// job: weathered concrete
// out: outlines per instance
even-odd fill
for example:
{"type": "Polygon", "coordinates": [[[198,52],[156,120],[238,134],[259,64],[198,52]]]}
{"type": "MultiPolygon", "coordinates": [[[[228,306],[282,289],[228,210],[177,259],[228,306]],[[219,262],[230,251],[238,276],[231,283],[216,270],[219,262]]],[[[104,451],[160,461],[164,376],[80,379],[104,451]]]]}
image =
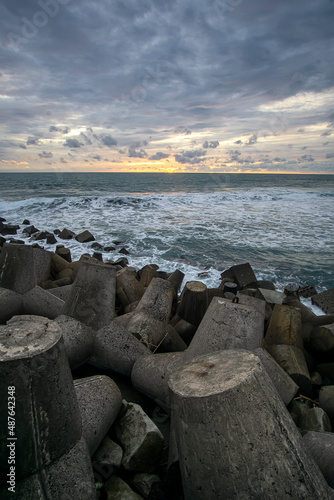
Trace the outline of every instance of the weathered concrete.
{"type": "Polygon", "coordinates": [[[313,351],[320,353],[326,353],[330,355],[334,354],[334,323],[329,325],[319,326],[315,328],[311,331],[308,347],[313,351]]]}
{"type": "Polygon", "coordinates": [[[314,461],[306,452],[300,435],[284,405],[259,359],[248,351],[238,350],[227,350],[199,357],[174,371],[169,380],[173,415],[185,498],[186,500],[209,499],[293,498],[332,499],[333,495],[314,461]]]}
{"type": "Polygon", "coordinates": [[[154,423],[146,414],[139,405],[132,403],[127,403],[125,412],[116,422],[114,428],[117,438],[121,445],[124,452],[122,465],[128,470],[151,473],[152,468],[159,458],[162,450],[164,439],[160,431],[154,423]]]}
{"type": "Polygon", "coordinates": [[[89,451],[91,455],[95,452],[115,420],[121,408],[122,400],[121,392],[113,380],[106,376],[94,376],[81,379],[75,380],[74,385],[82,420],[82,434],[86,441],[89,451]]]}
{"type": "Polygon", "coordinates": [[[303,351],[300,348],[290,345],[279,344],[281,345],[272,345],[267,348],[269,353],[294,381],[306,395],[310,393],[312,386],[308,369],[303,351]]]}
{"type": "Polygon", "coordinates": [[[36,287],[27,292],[23,296],[23,310],[25,314],[31,314],[48,317],[48,318],[53,319],[60,315],[64,305],[64,301],[54,295],[48,291],[36,285],[36,287]]]}
{"type": "Polygon", "coordinates": [[[325,386],[321,387],[319,395],[319,404],[322,409],[326,412],[330,419],[333,427],[334,429],[334,385],[328,385],[330,386],[325,386]]]}
{"type": "Polygon", "coordinates": [[[33,248],[34,267],[36,278],[36,282],[39,287],[41,284],[50,278],[51,270],[51,252],[37,248],[33,248]]]}
{"type": "Polygon", "coordinates": [[[249,263],[245,263],[243,264],[235,265],[224,271],[221,275],[222,280],[225,278],[231,279],[237,283],[240,288],[242,288],[253,283],[257,281],[256,277],[249,263]]]}
{"type": "Polygon", "coordinates": [[[23,311],[23,302],[22,295],[18,293],[8,289],[0,287],[0,324],[3,324],[14,315],[19,314],[23,311]]]}
{"type": "Polygon", "coordinates": [[[264,324],[264,315],[251,306],[231,302],[230,300],[217,297],[213,299],[186,352],[186,360],[199,355],[225,349],[233,349],[237,348],[244,349],[253,350],[261,346],[263,340],[264,324]]]}
{"type": "Polygon", "coordinates": [[[62,313],[75,318],[93,328],[94,330],[98,330],[111,322],[115,315],[116,272],[112,267],[103,265],[97,265],[87,261],[83,261],[80,267],[70,293],[63,307],[62,313]]]}
{"type": "Polygon", "coordinates": [[[255,297],[265,300],[268,304],[273,304],[282,305],[283,301],[285,300],[286,296],[284,293],[274,290],[270,290],[262,288],[258,288],[257,293],[256,291],[255,297]]]}
{"type": "Polygon", "coordinates": [[[170,281],[159,278],[153,278],[145,292],[136,309],[136,313],[145,312],[154,318],[166,323],[170,320],[174,291],[173,285],[170,281]]]}
{"type": "Polygon", "coordinates": [[[75,238],[79,243],[85,243],[93,241],[95,241],[95,238],[90,231],[86,230],[76,235],[75,238]]]}
{"type": "Polygon", "coordinates": [[[89,363],[100,368],[114,371],[126,376],[130,376],[134,364],[136,360],[144,355],[150,355],[151,351],[120,324],[116,321],[112,321],[106,326],[96,332],[93,350],[90,356],[89,363]]]}
{"type": "Polygon", "coordinates": [[[68,358],[69,363],[72,370],[77,367],[85,363],[88,359],[92,352],[95,338],[95,332],[90,327],[71,317],[64,315],[59,315],[54,321],[59,325],[64,341],[66,354],[68,358]]]}
{"type": "Polygon", "coordinates": [[[159,404],[163,403],[169,405],[169,397],[168,380],[172,371],[183,362],[184,357],[184,353],[178,352],[173,353],[163,353],[140,357],[134,364],[131,375],[131,381],[135,388],[152,398],[159,404]]]}
{"type": "Polygon", "coordinates": [[[330,487],[334,488],[334,433],[308,431],[303,437],[303,441],[307,449],[312,456],[319,467],[327,482],[330,487]]]}
{"type": "Polygon", "coordinates": [[[182,318],[196,326],[198,326],[202,320],[208,307],[208,295],[207,286],[203,283],[199,281],[188,281],[185,285],[180,297],[178,306],[177,310],[177,314],[182,318]]]}
{"type": "Polygon", "coordinates": [[[323,380],[323,384],[330,385],[334,385],[334,362],[331,362],[327,363],[320,363],[315,366],[316,371],[321,375],[323,380]]]}
{"type": "Polygon", "coordinates": [[[107,494],[106,500],[143,500],[143,497],[133,491],[127,483],[119,477],[113,475],[105,484],[104,488],[107,494]]]}
{"type": "Polygon", "coordinates": [[[116,284],[117,294],[120,300],[123,307],[125,307],[134,302],[140,301],[145,291],[144,286],[137,280],[135,271],[132,271],[127,268],[124,268],[116,273],[116,284]]]}
{"type": "Polygon", "coordinates": [[[71,285],[64,285],[66,286],[57,287],[49,289],[48,290],[51,294],[59,298],[64,301],[66,301],[69,295],[71,289],[71,285]]]}
{"type": "Polygon", "coordinates": [[[322,432],[330,432],[332,429],[331,423],[329,417],[323,409],[319,407],[314,407],[300,417],[299,422],[299,427],[303,430],[322,432]]]}
{"type": "Polygon", "coordinates": [[[313,304],[314,304],[321,308],[325,313],[330,314],[334,314],[334,288],[325,291],[317,294],[313,296],[312,297],[311,299],[313,304]]]}
{"type": "Polygon", "coordinates": [[[9,289],[18,293],[23,294],[36,286],[36,278],[34,264],[34,251],[32,247],[27,245],[22,245],[4,244],[0,257],[0,287],[9,289]]]}
{"type": "Polygon", "coordinates": [[[266,350],[262,348],[258,348],[252,352],[259,357],[271,380],[276,389],[285,405],[288,405],[293,398],[296,394],[299,388],[298,386],[292,379],[281,367],[275,360],[266,350]]]}
{"type": "Polygon", "coordinates": [[[36,500],[71,500],[75,499],[86,500],[93,500],[97,498],[93,472],[87,447],[85,440],[82,437],[75,446],[64,455],[40,471],[21,480],[16,482],[15,495],[7,489],[0,490],[0,496],[2,500],[36,500]]]}
{"type": "Polygon", "coordinates": [[[120,445],[111,440],[107,435],[101,443],[92,457],[92,462],[96,462],[100,464],[105,464],[110,466],[114,466],[118,468],[121,466],[123,454],[123,451],[120,445]]]}
{"type": "Polygon", "coordinates": [[[51,253],[51,275],[54,277],[60,272],[65,269],[69,268],[69,262],[59,255],[55,253],[51,253]]]}
{"type": "Polygon", "coordinates": [[[143,496],[144,498],[148,498],[152,489],[153,485],[154,485],[161,482],[159,476],[152,474],[140,473],[136,473],[133,478],[132,483],[140,492],[143,496]]]}
{"type": "Polygon", "coordinates": [[[285,305],[275,305],[269,323],[264,340],[264,346],[267,347],[279,344],[292,345],[301,348],[302,350],[303,346],[302,329],[301,314],[299,309],[285,305]]]}
{"type": "MultiPolygon", "coordinates": [[[[15,434],[16,440],[16,479],[19,480],[43,468],[69,451],[81,438],[81,421],[70,369],[65,352],[60,330],[58,325],[46,318],[28,321],[24,320],[20,321],[19,317],[17,321],[13,321],[8,325],[0,327],[0,394],[7,396],[1,398],[0,421],[0,440],[3,445],[8,442],[8,387],[15,387],[16,405],[15,409],[16,421],[15,434]]],[[[8,471],[7,454],[1,454],[0,459],[1,480],[5,480],[8,471]]]]}

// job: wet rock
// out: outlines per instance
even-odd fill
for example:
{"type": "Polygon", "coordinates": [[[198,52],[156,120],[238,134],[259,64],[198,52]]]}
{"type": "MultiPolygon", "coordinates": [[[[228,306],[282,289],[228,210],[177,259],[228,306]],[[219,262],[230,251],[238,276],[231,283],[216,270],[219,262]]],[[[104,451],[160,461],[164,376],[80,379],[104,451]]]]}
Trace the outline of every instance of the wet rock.
{"type": "Polygon", "coordinates": [[[84,231],[76,235],[75,238],[79,243],[85,243],[93,241],[95,241],[95,237],[87,230],[84,231]]]}
{"type": "Polygon", "coordinates": [[[244,263],[246,264],[235,265],[224,271],[221,275],[221,279],[228,278],[228,279],[232,278],[232,281],[234,281],[238,284],[239,288],[242,288],[253,283],[257,281],[256,277],[249,263],[244,263]]]}
{"type": "Polygon", "coordinates": [[[24,225],[30,225],[30,221],[26,219],[21,223],[24,225]]]}
{"type": "Polygon", "coordinates": [[[70,249],[63,247],[57,247],[56,254],[63,258],[65,260],[70,263],[72,261],[71,257],[71,253],[70,249]]]}
{"type": "Polygon", "coordinates": [[[64,239],[73,239],[75,237],[75,233],[72,231],[66,228],[65,228],[58,234],[59,238],[64,239]]]}
{"type": "Polygon", "coordinates": [[[1,227],[0,228],[0,234],[4,235],[2,236],[9,235],[15,235],[17,234],[17,230],[21,227],[17,225],[5,224],[1,227]]]}
{"type": "Polygon", "coordinates": [[[117,252],[122,254],[126,255],[129,255],[130,253],[127,249],[123,247],[122,249],[117,252]]]}
{"type": "Polygon", "coordinates": [[[105,484],[104,488],[107,494],[106,500],[142,500],[143,497],[134,492],[127,483],[120,478],[116,476],[112,476],[105,484]]]}
{"type": "Polygon", "coordinates": [[[334,288],[333,288],[317,294],[313,296],[312,297],[312,303],[316,305],[322,309],[325,313],[330,314],[334,314],[334,288]]]}
{"type": "Polygon", "coordinates": [[[46,237],[46,243],[52,245],[52,244],[56,244],[57,242],[57,240],[53,234],[51,234],[46,237]]]}
{"type": "Polygon", "coordinates": [[[27,236],[31,236],[35,233],[38,233],[39,231],[35,226],[31,225],[32,226],[29,226],[23,229],[22,233],[29,235],[27,236]]]}

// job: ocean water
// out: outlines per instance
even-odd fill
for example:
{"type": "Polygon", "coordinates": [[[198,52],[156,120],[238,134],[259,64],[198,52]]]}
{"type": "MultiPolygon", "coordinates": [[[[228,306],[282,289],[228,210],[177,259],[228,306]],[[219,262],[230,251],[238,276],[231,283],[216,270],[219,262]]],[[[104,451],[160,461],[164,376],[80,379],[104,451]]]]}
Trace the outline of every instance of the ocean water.
{"type": "MultiPolygon", "coordinates": [[[[247,262],[251,264],[258,279],[270,279],[280,289],[289,284],[315,286],[319,292],[334,286],[334,175],[221,174],[95,173],[0,173],[0,215],[10,223],[19,224],[26,218],[40,230],[50,230],[68,228],[77,233],[89,229],[101,245],[113,245],[114,240],[122,243],[112,252],[103,254],[104,259],[115,260],[121,256],[117,251],[123,246],[130,251],[129,263],[137,268],[150,263],[157,263],[161,269],[170,272],[177,268],[185,273],[185,281],[199,280],[211,287],[219,286],[220,273],[231,265],[247,262]]],[[[80,244],[73,240],[67,241],[59,240],[71,249],[73,259],[79,258],[82,253],[92,252],[91,243],[80,244]]],[[[44,245],[46,249],[54,250],[55,246],[44,245]]],[[[18,237],[23,237],[19,230],[18,237]]]]}

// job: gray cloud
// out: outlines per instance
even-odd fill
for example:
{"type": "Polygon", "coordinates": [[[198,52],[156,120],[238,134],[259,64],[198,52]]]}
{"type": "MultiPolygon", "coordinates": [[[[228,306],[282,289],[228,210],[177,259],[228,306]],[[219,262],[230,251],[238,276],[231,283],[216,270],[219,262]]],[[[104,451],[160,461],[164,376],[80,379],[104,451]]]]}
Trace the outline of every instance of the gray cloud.
{"type": "Polygon", "coordinates": [[[79,148],[84,145],[81,143],[76,139],[70,139],[70,138],[66,140],[67,141],[63,144],[65,147],[74,148],[79,148]]]}
{"type": "Polygon", "coordinates": [[[151,160],[158,160],[165,159],[169,157],[169,155],[162,152],[158,152],[148,158],[151,160]]]}
{"type": "Polygon", "coordinates": [[[107,136],[102,137],[102,139],[101,139],[104,145],[109,146],[107,147],[112,147],[117,145],[117,140],[116,140],[109,135],[105,135],[107,136]]]}
{"type": "Polygon", "coordinates": [[[40,144],[39,139],[35,137],[29,136],[26,143],[28,145],[38,145],[40,144]]]}
{"type": "Polygon", "coordinates": [[[209,141],[211,142],[205,141],[203,144],[203,148],[217,148],[219,145],[219,141],[209,141]]]}
{"type": "Polygon", "coordinates": [[[298,162],[314,162],[314,158],[313,156],[309,154],[310,155],[304,155],[298,158],[298,162]]]}
{"type": "Polygon", "coordinates": [[[147,154],[143,149],[137,150],[133,148],[129,148],[128,152],[128,156],[134,158],[146,158],[147,156],[147,154]]]}
{"type": "Polygon", "coordinates": [[[327,155],[326,153],[326,158],[334,158],[334,153],[328,153],[327,155]]]}
{"type": "Polygon", "coordinates": [[[52,152],[47,152],[43,151],[43,152],[38,154],[39,158],[46,158],[44,159],[52,158],[53,156],[52,152]]]}

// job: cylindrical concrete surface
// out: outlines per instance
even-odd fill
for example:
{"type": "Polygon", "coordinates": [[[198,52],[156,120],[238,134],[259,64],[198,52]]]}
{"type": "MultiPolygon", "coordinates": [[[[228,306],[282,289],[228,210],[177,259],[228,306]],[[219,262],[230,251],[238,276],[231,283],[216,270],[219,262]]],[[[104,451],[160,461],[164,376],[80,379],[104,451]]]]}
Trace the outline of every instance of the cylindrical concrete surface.
{"type": "MultiPolygon", "coordinates": [[[[57,324],[45,318],[20,321],[18,316],[18,320],[0,328],[0,439],[2,450],[10,450],[6,447],[9,442],[15,443],[16,469],[16,481],[43,468],[66,453],[77,443],[81,436],[81,419],[68,360],[66,356],[61,332],[57,324]],[[8,424],[13,422],[14,417],[15,427],[8,424]],[[12,410],[9,415],[9,406],[12,410]]],[[[0,458],[1,481],[5,482],[8,471],[8,453],[2,452],[0,458]]]]}
{"type": "Polygon", "coordinates": [[[299,433],[258,357],[245,350],[227,350],[216,353],[201,356],[175,370],[169,380],[174,426],[178,448],[185,500],[210,499],[253,499],[257,498],[304,499],[328,499],[333,497],[318,467],[305,450],[299,433]]]}

